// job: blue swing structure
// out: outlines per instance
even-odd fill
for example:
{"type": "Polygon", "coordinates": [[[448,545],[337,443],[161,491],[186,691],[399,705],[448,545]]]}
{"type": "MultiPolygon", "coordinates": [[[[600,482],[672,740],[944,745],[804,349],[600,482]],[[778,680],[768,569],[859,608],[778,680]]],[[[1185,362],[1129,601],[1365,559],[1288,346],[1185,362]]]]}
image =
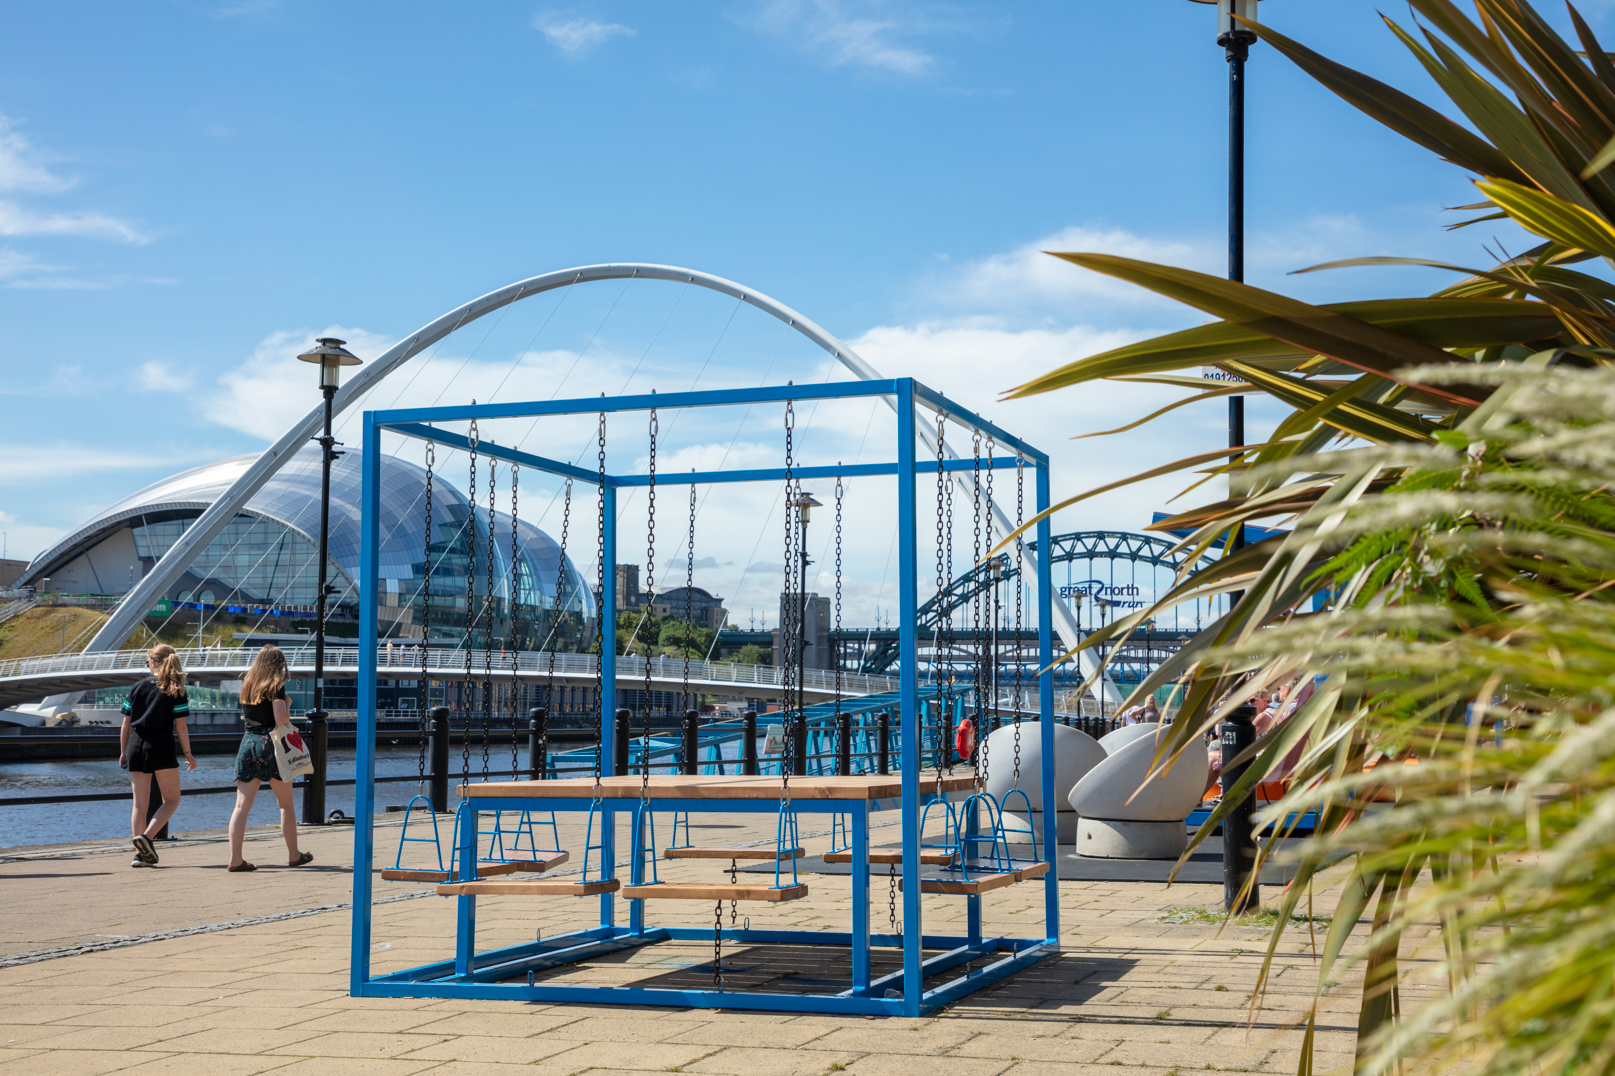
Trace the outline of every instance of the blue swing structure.
{"type": "MultiPolygon", "coordinates": [[[[921,774],[924,700],[950,708],[971,691],[921,684],[919,638],[920,484],[933,474],[940,486],[984,468],[981,459],[922,458],[928,415],[989,439],[1005,453],[985,468],[1032,473],[1036,511],[1049,507],[1048,457],[1032,445],[911,378],[897,379],[366,412],[364,417],[357,815],[368,820],[374,809],[377,638],[381,556],[379,524],[383,433],[473,451],[479,443],[446,426],[566,415],[599,416],[600,465],[597,471],[483,440],[484,456],[597,487],[601,554],[593,597],[598,624],[610,624],[617,602],[617,502],[619,492],[663,484],[782,483],[797,497],[804,481],[854,479],[893,483],[900,601],[898,693],[878,707],[893,714],[899,765],[895,773],[814,773],[803,747],[807,691],[801,678],[783,685],[780,717],[788,736],[778,775],[653,773],[649,739],[643,740],[639,773],[617,772],[616,647],[604,646],[595,663],[598,740],[592,777],[463,783],[461,837],[438,893],[456,900],[455,928],[444,958],[415,968],[372,971],[371,925],[374,831],[367,823],[356,826],[350,992],[366,997],[471,998],[874,1015],[919,1015],[966,996],[1059,951],[1058,887],[1046,859],[1013,861],[1000,807],[968,776],[921,774]],[[660,410],[783,405],[789,430],[791,408],[818,402],[885,399],[897,414],[894,459],[853,464],[801,465],[787,453],[784,467],[716,470],[663,477],[605,471],[605,428],[609,415],[660,410]],[[715,960],[711,990],[648,983],[608,985],[569,976],[568,967],[647,944],[710,942],[749,946],[760,961],[777,945],[829,946],[848,954],[843,986],[733,988],[715,960]],[[789,903],[809,889],[798,873],[803,815],[829,822],[851,867],[850,921],[841,929],[800,929],[750,924],[703,928],[655,923],[650,910],[674,901],[789,903]],[[480,817],[504,811],[586,815],[583,869],[579,874],[537,879],[479,877],[480,817]],[[492,896],[597,896],[598,918],[564,934],[486,950],[478,946],[478,898],[492,896]],[[1042,876],[1042,925],[1025,936],[991,935],[982,930],[982,892],[1042,876]],[[755,848],[702,848],[689,841],[690,819],[715,816],[774,818],[774,840],[755,848]],[[969,910],[963,933],[926,932],[921,891],[962,894],[969,910]],[[888,878],[902,883],[901,924],[893,904],[891,933],[874,929],[871,915],[871,864],[889,863],[888,878]],[[729,881],[662,881],[657,867],[660,859],[728,860],[729,881]],[[901,840],[884,851],[870,845],[871,820],[884,811],[900,819],[901,840]],[[954,817],[941,846],[924,847],[920,823],[927,808],[954,817]],[[682,839],[658,848],[654,815],[684,813],[682,839]],[[625,814],[633,834],[627,879],[618,876],[615,833],[625,814]],[[742,860],[773,861],[754,886],[735,875],[742,860]],[[895,957],[898,970],[876,975],[871,955],[878,950],[895,957]]],[[[1054,839],[1052,624],[1048,558],[1036,563],[1036,613],[1040,666],[1037,688],[1038,733],[1042,743],[1042,856],[1054,839]]],[[[1049,523],[1036,523],[1036,540],[1047,549],[1049,523]]]]}

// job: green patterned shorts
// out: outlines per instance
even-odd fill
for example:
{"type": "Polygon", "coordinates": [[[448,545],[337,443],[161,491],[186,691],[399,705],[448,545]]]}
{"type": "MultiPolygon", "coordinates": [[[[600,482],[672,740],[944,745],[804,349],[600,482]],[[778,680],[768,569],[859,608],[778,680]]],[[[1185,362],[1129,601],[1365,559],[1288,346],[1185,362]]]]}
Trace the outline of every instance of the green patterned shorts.
{"type": "Polygon", "coordinates": [[[279,772],[274,753],[274,747],[269,733],[248,730],[245,734],[241,743],[236,760],[235,777],[238,782],[279,780],[279,772]]]}

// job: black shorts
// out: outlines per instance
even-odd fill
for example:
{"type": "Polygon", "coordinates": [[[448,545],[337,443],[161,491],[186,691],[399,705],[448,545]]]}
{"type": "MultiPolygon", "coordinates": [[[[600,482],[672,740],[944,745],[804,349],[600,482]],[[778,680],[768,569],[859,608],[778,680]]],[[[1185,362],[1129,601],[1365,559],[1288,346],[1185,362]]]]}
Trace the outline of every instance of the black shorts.
{"type": "Polygon", "coordinates": [[[146,739],[138,728],[131,728],[128,768],[130,772],[151,773],[161,770],[179,768],[174,734],[154,740],[146,739]]]}

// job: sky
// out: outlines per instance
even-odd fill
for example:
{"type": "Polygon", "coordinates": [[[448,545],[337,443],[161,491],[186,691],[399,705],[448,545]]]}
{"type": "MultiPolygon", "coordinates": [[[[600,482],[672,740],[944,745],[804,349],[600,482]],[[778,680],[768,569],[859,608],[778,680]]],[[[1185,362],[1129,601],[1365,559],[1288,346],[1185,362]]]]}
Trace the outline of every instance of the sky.
{"type": "MultiPolygon", "coordinates": [[[[527,277],[574,265],[634,260],[692,267],[737,281],[805,313],[888,376],[915,376],[1052,453],[1054,495],[1067,496],[1224,443],[1225,405],[1204,403],[1123,436],[1070,439],[1121,425],[1176,397],[1176,390],[1102,384],[1004,403],[1001,392],[1078,357],[1204,321],[1204,315],[1050,258],[1045,250],[1107,251],[1220,273],[1225,265],[1226,68],[1210,8],[1183,0],[986,4],[893,0],[729,0],[717,3],[322,4],[300,0],[174,0],[137,5],[65,2],[0,6],[0,477],[4,555],[27,560],[111,502],[168,473],[262,448],[318,401],[312,370],[294,358],[316,335],[337,335],[366,360],[465,300],[527,277]]],[[[1292,271],[1332,259],[1389,253],[1484,265],[1487,244],[1518,250],[1531,240],[1505,225],[1446,232],[1451,207],[1477,200],[1467,176],[1363,117],[1264,45],[1253,48],[1248,77],[1247,281],[1314,302],[1429,293],[1446,279],[1429,270],[1292,271]]],[[[464,328],[381,384],[363,406],[572,397],[850,378],[809,342],[753,308],[680,284],[599,282],[537,296],[464,328]]],[[[738,622],[779,592],[780,528],[776,489],[731,487],[699,503],[696,582],[726,595],[738,622]]],[[[1268,0],[1261,17],[1274,28],[1451,112],[1368,2],[1268,0]]],[[[781,414],[759,409],[663,419],[658,466],[777,465],[783,457],[781,414]]],[[[890,489],[871,480],[846,492],[847,619],[861,624],[892,603],[890,489]]],[[[873,459],[893,450],[890,416],[866,403],[822,408],[798,422],[799,459],[873,459]]],[[[1056,530],[1141,529],[1185,484],[1170,478],[1089,500],[1057,516],[1056,530]]],[[[565,459],[587,449],[582,425],[521,423],[484,434],[565,459]]],[[[658,582],[684,574],[685,490],[659,494],[658,582]]],[[[648,451],[642,417],[614,424],[610,466],[643,471],[648,451]]],[[[532,479],[521,515],[556,529],[555,486],[532,479]]],[[[624,561],[643,560],[644,500],[623,507],[624,561]]],[[[1615,35],[1615,4],[1596,0],[1582,11],[1606,39],[1615,35]]],[[[822,571],[832,558],[828,527],[809,538],[822,571]]],[[[1278,415],[1253,403],[1251,440],[1278,415]]],[[[357,407],[338,436],[356,436],[357,407]]],[[[419,446],[387,446],[418,462],[419,446]]]]}

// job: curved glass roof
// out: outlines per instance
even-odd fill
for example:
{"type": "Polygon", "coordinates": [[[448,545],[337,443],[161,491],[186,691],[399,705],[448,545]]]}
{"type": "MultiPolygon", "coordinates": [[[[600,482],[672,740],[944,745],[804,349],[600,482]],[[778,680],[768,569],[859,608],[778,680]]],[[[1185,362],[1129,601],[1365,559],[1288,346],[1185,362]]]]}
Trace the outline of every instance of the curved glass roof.
{"type": "MultiPolygon", "coordinates": [[[[488,591],[488,521],[486,508],[477,509],[474,523],[466,496],[437,474],[432,486],[431,637],[464,632],[467,560],[475,567],[475,603],[480,610],[488,591]]],[[[124,524],[167,513],[162,518],[185,518],[186,524],[226,491],[257,455],[244,455],[193,468],[150,485],[108,507],[32,563],[25,578],[47,574],[124,524]]],[[[381,467],[379,576],[398,605],[419,606],[427,560],[425,468],[388,456],[381,467]]],[[[311,444],[299,451],[251,499],[241,514],[275,520],[316,544],[319,531],[321,471],[319,446],[311,444]]],[[[329,544],[330,561],[348,578],[336,580],[335,605],[356,603],[360,539],[361,451],[349,448],[332,463],[329,544]]],[[[563,565],[557,542],[523,519],[518,522],[517,619],[525,633],[550,634],[549,617],[528,616],[530,611],[556,609],[557,576],[563,565]]],[[[492,593],[497,638],[511,628],[505,618],[511,583],[510,516],[495,511],[492,593]]],[[[587,587],[567,557],[559,608],[583,616],[589,607],[587,587]]],[[[229,556],[230,549],[212,549],[228,536],[222,533],[209,547],[210,556],[229,556]]],[[[478,636],[488,629],[486,618],[479,618],[478,636]]]]}

